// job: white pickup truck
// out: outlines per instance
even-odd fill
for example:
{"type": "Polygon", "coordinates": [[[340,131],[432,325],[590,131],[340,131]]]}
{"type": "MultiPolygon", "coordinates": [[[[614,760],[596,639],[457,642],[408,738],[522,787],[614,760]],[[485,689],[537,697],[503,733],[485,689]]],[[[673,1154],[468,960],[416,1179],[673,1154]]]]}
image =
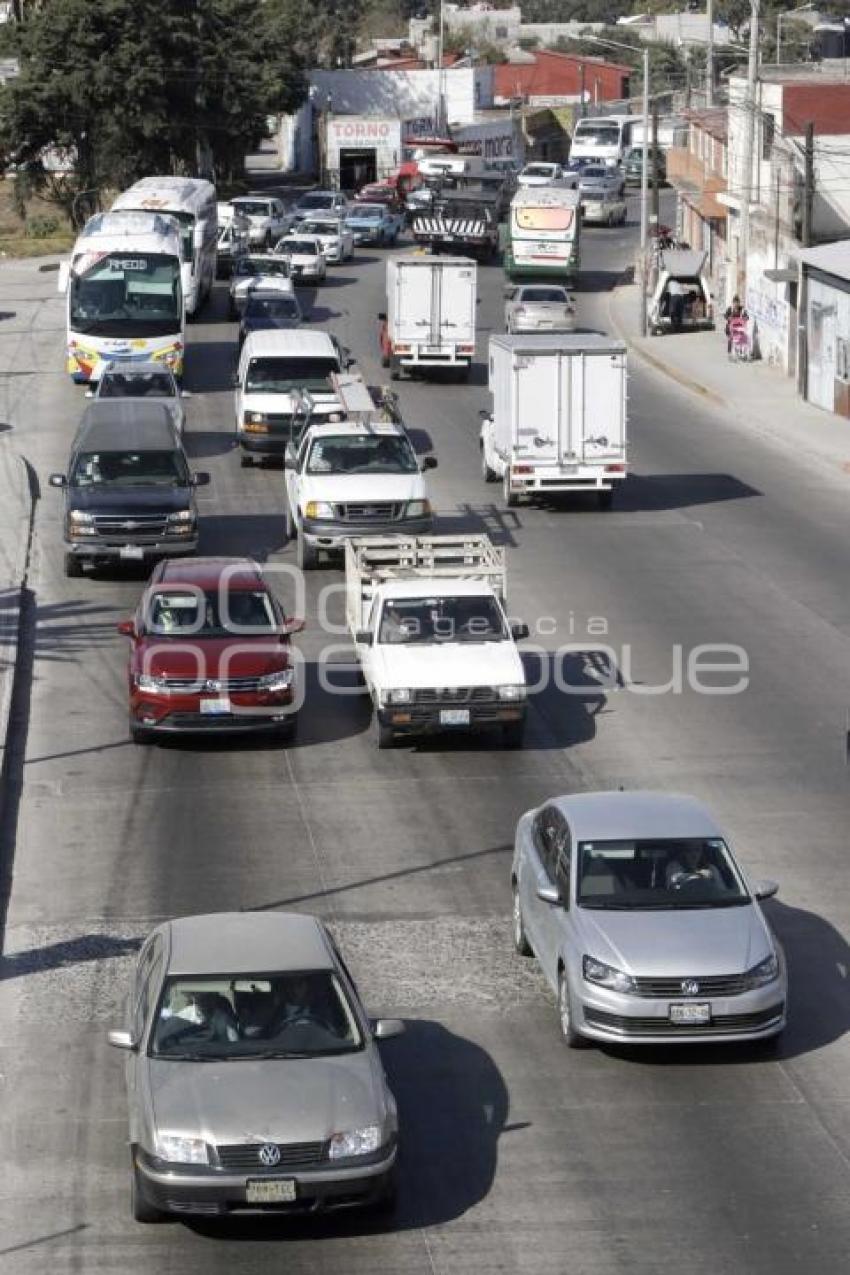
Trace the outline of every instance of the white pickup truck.
{"type": "Polygon", "coordinates": [[[449,732],[500,729],[505,746],[518,748],[522,743],[526,712],[526,676],[516,641],[529,635],[527,625],[509,622],[505,612],[506,576],[504,550],[493,545],[485,534],[353,540],[346,541],[346,616],[365,684],[374,708],[374,733],[378,749],[391,748],[399,735],[416,736],[449,732]]]}
{"type": "Polygon", "coordinates": [[[342,550],[347,539],[369,535],[416,534],[431,530],[432,516],[425,471],[437,467],[437,458],[428,455],[420,462],[396,410],[394,398],[388,394],[379,407],[361,376],[331,373],[330,382],[344,419],[309,421],[285,452],[286,514],[287,539],[297,539],[297,562],[302,571],[316,567],[319,552],[332,553],[342,550]]]}

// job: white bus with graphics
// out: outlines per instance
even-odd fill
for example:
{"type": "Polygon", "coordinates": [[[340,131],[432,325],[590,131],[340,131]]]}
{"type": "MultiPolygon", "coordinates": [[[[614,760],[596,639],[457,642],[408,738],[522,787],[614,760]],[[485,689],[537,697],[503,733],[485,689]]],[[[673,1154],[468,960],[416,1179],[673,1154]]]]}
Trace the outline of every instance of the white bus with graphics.
{"type": "Polygon", "coordinates": [[[158,212],[174,218],[180,229],[183,261],[182,284],[187,317],[191,320],[198,314],[210,292],[216,276],[216,256],[218,232],[216,187],[207,180],[176,176],[153,176],[142,179],[118,196],[112,206],[111,212],[158,212]]]}
{"type": "Polygon", "coordinates": [[[155,360],[166,364],[178,378],[182,376],[184,349],[184,305],[182,292],[180,234],[173,219],[152,213],[108,213],[90,217],[75,244],[70,259],[60,266],[59,291],[67,293],[67,372],[79,383],[98,382],[105,363],[155,360]]]}
{"type": "Polygon", "coordinates": [[[510,279],[521,277],[539,277],[561,282],[574,282],[578,273],[580,252],[580,194],[577,190],[558,186],[519,188],[511,202],[508,220],[508,233],[504,256],[504,270],[510,279]]]}

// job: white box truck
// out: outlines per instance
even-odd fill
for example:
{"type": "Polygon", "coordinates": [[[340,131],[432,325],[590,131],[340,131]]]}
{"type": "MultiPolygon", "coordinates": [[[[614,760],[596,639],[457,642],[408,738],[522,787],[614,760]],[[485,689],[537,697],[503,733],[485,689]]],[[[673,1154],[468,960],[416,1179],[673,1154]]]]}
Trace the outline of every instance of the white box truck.
{"type": "Polygon", "coordinates": [[[492,411],[483,414],[480,438],[482,474],[486,482],[502,481],[506,506],[515,506],[520,499],[560,492],[596,491],[600,508],[610,508],[615,487],[625,479],[627,471],[627,381],[626,348],[622,342],[597,334],[555,334],[551,335],[495,335],[489,339],[489,386],[492,397],[492,411]]]}
{"type": "Polygon", "coordinates": [[[353,539],[346,540],[346,616],[365,684],[373,704],[375,739],[379,749],[391,747],[397,736],[417,736],[450,731],[500,730],[507,747],[521,747],[526,713],[526,677],[516,641],[529,635],[528,625],[509,622],[504,609],[506,578],[504,549],[493,546],[486,534],[353,539]]]}
{"type": "Polygon", "coordinates": [[[461,257],[411,256],[389,258],[387,262],[387,310],[378,315],[382,366],[391,368],[391,379],[400,379],[403,369],[425,371],[436,368],[458,369],[465,380],[468,376],[475,350],[477,291],[476,261],[461,257]]]}

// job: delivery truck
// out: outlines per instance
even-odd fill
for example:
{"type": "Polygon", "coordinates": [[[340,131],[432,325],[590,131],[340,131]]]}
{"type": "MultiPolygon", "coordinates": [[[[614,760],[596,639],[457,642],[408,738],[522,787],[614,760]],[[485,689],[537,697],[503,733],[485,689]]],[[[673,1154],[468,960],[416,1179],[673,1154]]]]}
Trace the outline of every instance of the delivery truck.
{"type": "Polygon", "coordinates": [[[513,507],[521,500],[564,492],[596,492],[600,508],[609,508],[616,488],[627,474],[627,382],[626,347],[622,342],[597,334],[564,334],[542,335],[493,335],[489,341],[489,384],[493,408],[483,414],[480,441],[482,474],[486,482],[502,481],[506,506],[513,507]]]}
{"type": "Polygon", "coordinates": [[[404,370],[426,372],[436,369],[455,369],[467,380],[475,349],[477,290],[476,261],[463,257],[404,256],[389,258],[386,268],[387,309],[378,315],[382,367],[389,367],[391,379],[400,379],[404,370]]]}
{"type": "Polygon", "coordinates": [[[374,738],[379,749],[391,748],[398,737],[451,732],[500,731],[506,747],[521,747],[526,713],[526,676],[516,642],[529,634],[528,626],[507,619],[505,549],[493,545],[485,534],[474,534],[348,539],[345,546],[346,615],[365,687],[373,703],[374,738]]]}

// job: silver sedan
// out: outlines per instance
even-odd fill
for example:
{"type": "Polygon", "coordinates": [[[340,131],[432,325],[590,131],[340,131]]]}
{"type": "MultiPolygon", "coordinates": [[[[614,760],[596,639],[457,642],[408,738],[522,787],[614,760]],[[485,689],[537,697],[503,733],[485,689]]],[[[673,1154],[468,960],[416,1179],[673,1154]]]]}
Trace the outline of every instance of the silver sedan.
{"type": "Polygon", "coordinates": [[[518,822],[511,875],[514,944],[520,955],[534,954],[557,997],[561,1033],[571,1048],[592,1040],[637,1043],[761,1040],[778,1037],[786,1022],[787,981],[783,955],[758,903],[777,892],[773,882],[748,883],[711,814],[695,799],[652,792],[601,792],[555,798],[524,814],[518,822]]]}
{"type": "Polygon", "coordinates": [[[370,1022],[329,932],[317,918],[299,914],[245,912],[186,917],[160,925],[149,935],[140,952],[128,998],[125,1027],[109,1032],[109,1043],[126,1051],[130,1135],[132,1212],[138,1222],[157,1222],[171,1215],[212,1215],[243,1211],[336,1209],[360,1205],[388,1205],[393,1200],[398,1136],[396,1103],[387,1085],[376,1042],[404,1029],[399,1019],[370,1022]]]}
{"type": "Polygon", "coordinates": [[[573,300],[565,289],[559,286],[536,284],[509,289],[509,296],[505,308],[505,325],[507,333],[561,331],[574,331],[576,324],[576,308],[573,300]]]}
{"type": "Polygon", "coordinates": [[[101,400],[120,398],[154,400],[161,403],[169,409],[177,432],[182,434],[186,421],[184,400],[191,397],[190,393],[180,388],[171,370],[161,362],[148,361],[109,362],[105,365],[98,384],[86,392],[86,397],[101,400]]]}

